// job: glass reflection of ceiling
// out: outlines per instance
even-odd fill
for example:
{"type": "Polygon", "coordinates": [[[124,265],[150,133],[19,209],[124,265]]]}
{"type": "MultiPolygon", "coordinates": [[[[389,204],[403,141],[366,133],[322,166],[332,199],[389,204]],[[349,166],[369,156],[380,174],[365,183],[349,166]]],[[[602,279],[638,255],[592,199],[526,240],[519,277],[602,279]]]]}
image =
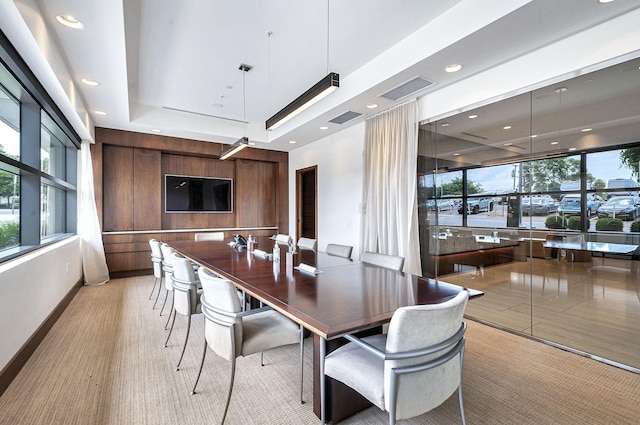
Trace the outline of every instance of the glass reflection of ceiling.
{"type": "Polygon", "coordinates": [[[422,170],[439,169],[451,169],[507,162],[525,161],[531,157],[537,158],[558,156],[611,146],[640,142],[640,58],[629,61],[462,113],[431,123],[421,125],[419,153],[422,170]]]}

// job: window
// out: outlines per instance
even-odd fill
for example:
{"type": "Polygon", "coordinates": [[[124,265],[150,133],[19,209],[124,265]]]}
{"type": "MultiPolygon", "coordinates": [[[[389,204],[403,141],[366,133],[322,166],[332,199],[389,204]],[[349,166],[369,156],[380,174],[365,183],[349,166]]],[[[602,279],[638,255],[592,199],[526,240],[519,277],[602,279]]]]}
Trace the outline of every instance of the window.
{"type": "Polygon", "coordinates": [[[421,258],[424,276],[484,291],[484,296],[468,305],[465,315],[623,365],[638,369],[640,344],[634,336],[639,327],[637,274],[640,267],[640,57],[630,61],[483,106],[421,125],[417,160],[419,180],[418,202],[421,258]],[[438,201],[445,201],[449,195],[459,199],[462,206],[455,222],[447,210],[437,210],[438,201]],[[616,338],[612,339],[611,324],[616,324],[616,338]]]}
{"type": "Polygon", "coordinates": [[[5,162],[7,158],[19,161],[20,153],[19,102],[7,93],[8,92],[0,85],[0,250],[19,246],[20,214],[20,176],[17,168],[5,162]]]}
{"type": "Polygon", "coordinates": [[[79,139],[32,74],[27,70],[6,40],[0,38],[0,117],[0,261],[6,260],[67,236],[76,233],[76,174],[79,139]]]}

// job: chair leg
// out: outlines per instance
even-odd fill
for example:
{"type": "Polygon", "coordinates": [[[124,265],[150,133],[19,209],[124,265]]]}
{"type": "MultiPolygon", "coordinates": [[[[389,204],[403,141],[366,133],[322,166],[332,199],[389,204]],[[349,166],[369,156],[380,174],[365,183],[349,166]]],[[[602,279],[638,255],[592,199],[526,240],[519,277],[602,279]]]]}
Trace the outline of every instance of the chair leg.
{"type": "Polygon", "coordinates": [[[166,340],[164,344],[165,349],[167,346],[168,341],[171,335],[175,321],[176,315],[175,309],[173,309],[169,316],[169,319],[173,314],[173,319],[171,322],[171,326],[166,340]]]}
{"type": "Polygon", "coordinates": [[[207,342],[205,337],[203,352],[199,369],[191,394],[195,394],[196,387],[199,381],[203,367],[206,355],[207,349],[207,342]]]}
{"type": "Polygon", "coordinates": [[[149,297],[149,300],[151,300],[153,296],[154,291],[155,293],[155,288],[158,282],[158,278],[154,276],[154,283],[152,287],[152,290],[149,297]]]}
{"type": "Polygon", "coordinates": [[[167,327],[169,323],[170,319],[174,309],[174,298],[172,295],[171,300],[171,308],[170,306],[171,312],[169,316],[168,315],[167,321],[165,324],[164,329],[167,330],[167,327]]]}
{"type": "Polygon", "coordinates": [[[466,425],[466,421],[465,416],[463,403],[462,388],[462,374],[464,359],[464,339],[463,342],[463,346],[461,350],[459,355],[460,357],[460,381],[458,389],[458,394],[460,411],[462,423],[462,425],[466,425]]]}
{"type": "Polygon", "coordinates": [[[462,422],[463,425],[466,425],[465,415],[464,410],[463,401],[462,390],[462,386],[461,384],[458,388],[458,394],[460,411],[462,422]]]}
{"type": "Polygon", "coordinates": [[[321,425],[326,425],[326,413],[325,415],[326,407],[326,379],[324,369],[325,364],[326,348],[326,340],[320,336],[319,347],[319,365],[320,393],[321,425]]]}
{"type": "Polygon", "coordinates": [[[166,304],[167,298],[168,300],[168,295],[169,291],[165,291],[165,297],[161,308],[160,315],[161,317],[162,315],[166,304]]]}
{"type": "Polygon", "coordinates": [[[189,335],[190,331],[191,319],[191,315],[186,316],[188,319],[187,330],[184,343],[183,346],[182,352],[179,359],[178,363],[176,367],[176,371],[179,371],[179,368],[185,352],[189,335]]]}
{"type": "Polygon", "coordinates": [[[304,404],[303,396],[304,380],[304,329],[302,325],[300,325],[300,374],[301,372],[300,381],[300,400],[301,404],[304,404]]]}
{"type": "Polygon", "coordinates": [[[232,362],[231,376],[230,379],[229,390],[223,415],[221,423],[221,425],[223,425],[226,418],[227,413],[230,402],[231,395],[232,393],[235,376],[235,374],[236,358],[234,357],[231,362],[232,362]]]}
{"type": "Polygon", "coordinates": [[[158,288],[158,292],[156,296],[156,298],[154,304],[152,308],[155,309],[159,298],[162,287],[162,282],[163,278],[161,276],[159,279],[160,286],[159,284],[158,288]]]}

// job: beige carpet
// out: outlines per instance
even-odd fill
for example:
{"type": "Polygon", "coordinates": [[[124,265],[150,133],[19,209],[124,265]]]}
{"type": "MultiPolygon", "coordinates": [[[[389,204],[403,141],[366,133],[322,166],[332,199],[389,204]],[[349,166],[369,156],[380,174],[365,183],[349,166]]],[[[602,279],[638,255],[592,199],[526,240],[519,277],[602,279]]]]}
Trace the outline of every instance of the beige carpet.
{"type": "MultiPolygon", "coordinates": [[[[160,317],[148,299],[152,276],[114,280],[103,286],[82,288],[15,381],[0,398],[0,424],[219,424],[229,375],[228,364],[209,352],[197,394],[190,395],[203,345],[203,321],[196,315],[182,370],[174,371],[186,328],[186,319],[179,316],[168,348],[163,348],[165,316],[160,317]]],[[[469,326],[464,375],[464,396],[468,424],[640,424],[640,376],[467,320],[469,326]]],[[[305,355],[305,405],[297,400],[299,377],[296,346],[290,346],[265,353],[265,367],[260,367],[258,355],[239,359],[235,387],[227,419],[227,424],[314,424],[320,421],[312,414],[311,391],[311,339],[307,339],[305,355]]],[[[407,424],[456,424],[460,422],[456,396],[428,414],[400,423],[407,424]]],[[[376,408],[371,408],[341,423],[346,424],[387,424],[387,415],[376,408]]]]}

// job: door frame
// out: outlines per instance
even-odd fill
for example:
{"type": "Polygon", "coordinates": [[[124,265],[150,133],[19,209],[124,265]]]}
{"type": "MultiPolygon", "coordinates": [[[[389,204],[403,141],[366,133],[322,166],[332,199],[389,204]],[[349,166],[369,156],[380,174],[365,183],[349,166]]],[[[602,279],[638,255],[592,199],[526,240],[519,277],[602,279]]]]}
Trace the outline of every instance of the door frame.
{"type": "Polygon", "coordinates": [[[315,201],[314,203],[315,207],[314,216],[314,229],[315,237],[317,240],[318,230],[318,198],[317,194],[318,180],[317,164],[312,166],[296,170],[296,236],[299,240],[301,236],[302,222],[302,178],[305,173],[313,172],[315,176],[315,184],[313,189],[315,201]]]}

